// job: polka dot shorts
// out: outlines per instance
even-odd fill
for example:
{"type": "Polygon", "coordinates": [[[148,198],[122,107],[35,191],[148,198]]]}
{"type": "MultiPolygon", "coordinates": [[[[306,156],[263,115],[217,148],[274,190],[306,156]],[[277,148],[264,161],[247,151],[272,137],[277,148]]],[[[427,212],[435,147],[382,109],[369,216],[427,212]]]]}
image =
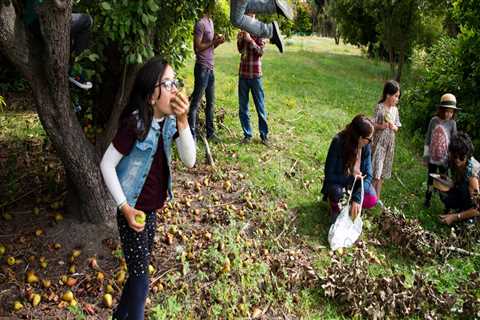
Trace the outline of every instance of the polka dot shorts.
{"type": "Polygon", "coordinates": [[[130,228],[126,219],[118,210],[117,212],[117,222],[124,255],[127,265],[129,274],[135,276],[137,275],[148,274],[148,267],[153,246],[156,227],[156,215],[155,211],[150,212],[146,212],[146,218],[145,227],[142,232],[137,232],[130,228]]]}

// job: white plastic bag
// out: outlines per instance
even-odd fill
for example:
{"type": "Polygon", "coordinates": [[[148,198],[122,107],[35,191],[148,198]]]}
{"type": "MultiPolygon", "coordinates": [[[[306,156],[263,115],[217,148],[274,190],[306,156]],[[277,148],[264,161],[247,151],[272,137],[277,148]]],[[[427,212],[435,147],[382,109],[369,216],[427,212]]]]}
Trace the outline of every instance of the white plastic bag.
{"type": "MultiPolygon", "coordinates": [[[[340,248],[352,246],[359,237],[362,231],[363,223],[361,216],[361,206],[360,211],[353,222],[350,216],[350,209],[351,197],[353,193],[353,188],[357,179],[356,178],[352,187],[347,204],[343,207],[341,211],[337,217],[334,224],[330,228],[328,238],[329,243],[332,250],[336,250],[340,248]]],[[[360,204],[363,205],[364,194],[364,190],[363,179],[359,177],[361,185],[361,200],[360,204]]]]}

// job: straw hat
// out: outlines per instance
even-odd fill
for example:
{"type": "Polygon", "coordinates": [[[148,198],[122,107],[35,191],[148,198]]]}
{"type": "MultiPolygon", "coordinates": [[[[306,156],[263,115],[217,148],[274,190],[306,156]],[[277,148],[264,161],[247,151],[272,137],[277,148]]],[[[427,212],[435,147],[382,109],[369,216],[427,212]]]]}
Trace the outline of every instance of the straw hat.
{"type": "Polygon", "coordinates": [[[440,104],[437,105],[438,107],[455,109],[456,110],[460,110],[460,108],[457,108],[456,105],[457,103],[456,98],[453,94],[449,93],[443,94],[440,100],[440,104]]]}

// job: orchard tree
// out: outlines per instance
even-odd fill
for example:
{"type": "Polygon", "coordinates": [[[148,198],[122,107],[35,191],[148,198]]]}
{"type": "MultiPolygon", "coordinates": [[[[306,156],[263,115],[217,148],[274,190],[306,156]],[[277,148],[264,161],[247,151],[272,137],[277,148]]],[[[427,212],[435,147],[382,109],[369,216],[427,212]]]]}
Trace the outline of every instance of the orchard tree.
{"type": "Polygon", "coordinates": [[[114,207],[110,196],[104,185],[99,166],[100,157],[116,131],[119,117],[126,102],[136,71],[141,63],[154,55],[162,54],[175,66],[181,65],[191,52],[193,24],[202,13],[206,0],[177,1],[173,0],[156,0],[136,1],[118,0],[79,2],[75,10],[89,13],[94,19],[92,47],[83,55],[84,67],[94,83],[91,96],[94,113],[98,114],[99,123],[104,129],[95,146],[87,139],[72,107],[71,95],[68,77],[70,50],[70,24],[73,0],[36,0],[35,10],[39,17],[40,35],[35,35],[25,27],[23,19],[25,0],[0,0],[0,50],[30,84],[41,123],[63,164],[67,175],[68,196],[65,202],[66,210],[80,220],[101,224],[113,221],[114,207]]]}
{"type": "Polygon", "coordinates": [[[378,56],[383,57],[385,52],[391,68],[392,74],[399,82],[401,78],[404,65],[411,54],[415,45],[427,46],[440,37],[441,30],[441,20],[447,12],[448,0],[404,0],[400,1],[394,0],[332,0],[330,4],[332,13],[339,26],[341,36],[346,42],[356,45],[367,46],[370,54],[376,49],[380,51],[378,56]]]}

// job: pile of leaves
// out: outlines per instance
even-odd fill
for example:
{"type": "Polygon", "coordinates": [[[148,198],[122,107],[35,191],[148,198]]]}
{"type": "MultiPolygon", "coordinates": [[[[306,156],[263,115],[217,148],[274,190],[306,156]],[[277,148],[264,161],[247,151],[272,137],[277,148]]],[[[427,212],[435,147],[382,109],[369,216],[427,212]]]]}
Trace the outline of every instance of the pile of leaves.
{"type": "Polygon", "coordinates": [[[383,245],[390,246],[395,246],[404,255],[416,260],[425,262],[434,259],[445,259],[453,254],[476,255],[470,251],[476,243],[477,244],[480,238],[480,233],[475,224],[469,223],[463,223],[452,229],[449,235],[444,237],[436,233],[425,230],[421,224],[417,219],[408,219],[396,208],[393,209],[385,208],[381,216],[376,219],[376,223],[379,227],[379,236],[377,237],[383,245]]]}
{"type": "Polygon", "coordinates": [[[433,283],[420,274],[415,274],[413,284],[407,284],[404,275],[398,275],[378,277],[372,277],[369,273],[369,266],[376,261],[374,254],[367,249],[365,244],[360,242],[356,248],[342,257],[333,257],[331,266],[327,270],[325,276],[319,281],[326,297],[332,298],[340,307],[341,311],[348,316],[360,316],[371,319],[400,318],[417,315],[429,319],[439,319],[441,315],[450,313],[456,301],[455,296],[447,293],[440,293],[433,283]]]}

